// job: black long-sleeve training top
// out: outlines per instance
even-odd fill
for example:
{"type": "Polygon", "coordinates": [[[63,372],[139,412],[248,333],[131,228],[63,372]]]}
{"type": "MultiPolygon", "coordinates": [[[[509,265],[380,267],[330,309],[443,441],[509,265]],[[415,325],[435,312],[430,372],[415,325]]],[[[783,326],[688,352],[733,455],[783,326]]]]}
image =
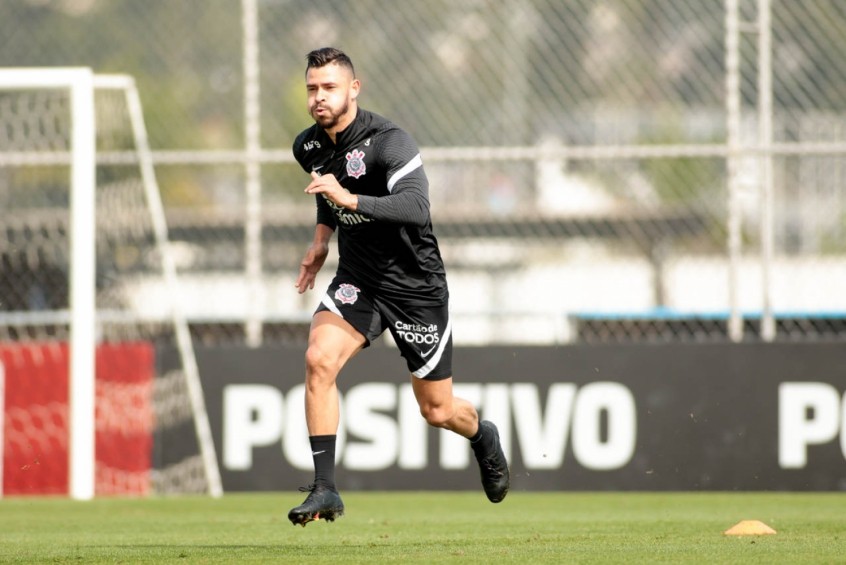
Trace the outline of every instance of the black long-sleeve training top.
{"type": "Polygon", "coordinates": [[[343,131],[336,134],[336,143],[316,124],[300,133],[294,141],[293,154],[306,173],[315,171],[322,175],[332,173],[344,188],[359,197],[357,211],[340,208],[320,194],[316,195],[317,207],[317,223],[327,225],[338,233],[339,260],[338,273],[348,275],[372,293],[412,304],[443,304],[448,294],[444,266],[433,231],[429,207],[428,184],[418,147],[409,134],[382,116],[359,108],[353,122],[343,131]]]}

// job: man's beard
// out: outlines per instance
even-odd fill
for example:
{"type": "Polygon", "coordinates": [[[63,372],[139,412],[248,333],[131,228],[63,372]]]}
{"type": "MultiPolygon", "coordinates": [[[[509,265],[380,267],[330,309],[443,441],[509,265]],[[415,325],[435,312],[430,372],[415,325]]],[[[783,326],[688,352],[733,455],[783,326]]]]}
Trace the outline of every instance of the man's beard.
{"type": "Polygon", "coordinates": [[[347,101],[337,113],[329,109],[329,115],[315,116],[314,112],[312,112],[312,116],[317,124],[324,129],[332,129],[338,124],[340,117],[346,114],[349,110],[349,101],[347,101]]]}

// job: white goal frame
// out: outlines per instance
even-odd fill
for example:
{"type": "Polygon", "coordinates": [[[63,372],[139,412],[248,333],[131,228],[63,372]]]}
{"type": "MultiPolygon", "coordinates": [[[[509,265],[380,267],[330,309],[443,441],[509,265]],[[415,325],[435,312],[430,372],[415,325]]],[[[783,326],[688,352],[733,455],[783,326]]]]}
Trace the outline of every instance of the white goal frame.
{"type": "MultiPolygon", "coordinates": [[[[48,157],[70,165],[70,257],[69,296],[70,302],[69,495],[75,500],[93,499],[95,492],[95,374],[96,322],[96,246],[95,242],[96,178],[96,130],[95,89],[117,89],[125,93],[137,157],[156,242],[161,254],[163,272],[171,300],[170,309],[178,348],[185,365],[184,372],[209,494],[214,497],[222,496],[222,484],[189,328],[179,305],[175,264],[169,248],[164,210],[156,178],[139,95],[133,78],[126,75],[96,75],[89,67],[63,68],[0,68],[0,90],[21,89],[67,89],[70,94],[71,134],[69,155],[48,157]]],[[[20,163],[41,162],[37,156],[19,154],[20,163]]]]}

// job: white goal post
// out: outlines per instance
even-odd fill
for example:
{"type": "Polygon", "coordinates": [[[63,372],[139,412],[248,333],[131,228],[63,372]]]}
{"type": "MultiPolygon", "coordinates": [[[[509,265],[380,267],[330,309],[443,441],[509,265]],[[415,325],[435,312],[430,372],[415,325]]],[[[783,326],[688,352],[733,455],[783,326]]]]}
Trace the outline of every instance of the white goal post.
{"type": "Polygon", "coordinates": [[[124,75],[98,75],[88,68],[0,68],[0,92],[10,90],[50,90],[63,89],[69,93],[70,128],[69,151],[41,153],[30,151],[12,151],[2,155],[4,164],[62,163],[70,166],[69,273],[68,283],[70,360],[69,375],[69,493],[72,498],[83,500],[93,498],[95,491],[95,348],[97,343],[96,268],[96,235],[97,131],[94,92],[101,89],[119,90],[124,94],[140,173],[156,247],[161,259],[161,268],[171,298],[169,306],[177,348],[182,359],[187,393],[194,418],[194,423],[208,494],[220,497],[222,489],[216,454],[206,411],[198,369],[188,326],[179,305],[175,264],[168,245],[168,235],[163,206],[155,174],[139,95],[132,77],[124,75]]]}

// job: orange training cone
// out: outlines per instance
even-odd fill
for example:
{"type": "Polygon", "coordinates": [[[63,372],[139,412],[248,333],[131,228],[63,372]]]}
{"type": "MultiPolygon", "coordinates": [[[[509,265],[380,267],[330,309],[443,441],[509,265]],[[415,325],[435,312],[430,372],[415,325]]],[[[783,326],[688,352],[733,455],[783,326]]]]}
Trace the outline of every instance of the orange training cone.
{"type": "Polygon", "coordinates": [[[757,520],[743,520],[724,532],[725,535],[741,536],[746,535],[763,535],[776,534],[776,531],[762,522],[757,520]]]}

